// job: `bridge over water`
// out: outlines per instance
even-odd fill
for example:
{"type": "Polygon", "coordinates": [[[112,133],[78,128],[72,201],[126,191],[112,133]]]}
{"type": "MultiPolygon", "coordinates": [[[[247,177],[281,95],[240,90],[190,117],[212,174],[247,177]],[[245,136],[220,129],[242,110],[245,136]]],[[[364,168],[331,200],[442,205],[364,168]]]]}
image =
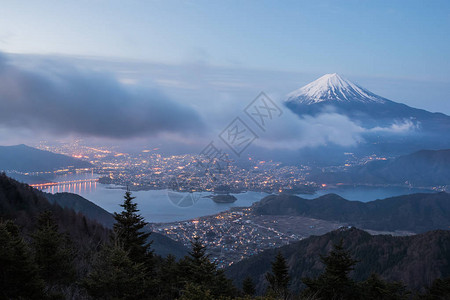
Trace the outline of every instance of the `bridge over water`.
{"type": "Polygon", "coordinates": [[[91,178],[89,179],[83,179],[63,181],[50,182],[46,183],[36,184],[30,184],[30,186],[38,189],[53,193],[62,192],[80,192],[90,190],[97,187],[98,178],[91,178]]]}

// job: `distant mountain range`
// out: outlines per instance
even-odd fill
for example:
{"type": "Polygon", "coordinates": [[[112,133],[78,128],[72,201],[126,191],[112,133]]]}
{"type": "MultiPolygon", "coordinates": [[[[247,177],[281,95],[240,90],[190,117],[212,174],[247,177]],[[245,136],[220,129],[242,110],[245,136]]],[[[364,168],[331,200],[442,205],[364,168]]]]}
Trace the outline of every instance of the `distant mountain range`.
{"type": "Polygon", "coordinates": [[[32,172],[39,172],[52,171],[70,166],[77,168],[91,168],[92,164],[72,157],[41,150],[21,144],[22,145],[10,146],[0,146],[0,170],[7,171],[32,172]]]}
{"type": "Polygon", "coordinates": [[[382,278],[392,281],[403,281],[409,288],[417,289],[430,284],[435,278],[444,278],[450,276],[450,231],[444,230],[432,231],[414,236],[396,237],[388,235],[371,235],[364,231],[354,228],[345,228],[330,232],[321,236],[312,236],[304,240],[276,249],[270,249],[234,264],[226,270],[226,274],[233,279],[236,285],[241,285],[245,277],[250,276],[256,284],[257,289],[261,294],[266,288],[265,273],[271,270],[271,263],[274,259],[278,251],[286,258],[291,278],[291,290],[298,291],[304,286],[300,278],[307,277],[316,277],[322,272],[324,267],[320,261],[319,255],[326,255],[331,249],[333,243],[337,243],[342,239],[344,248],[350,252],[354,259],[360,260],[351,275],[355,280],[366,280],[373,271],[380,274],[382,278]]]}
{"type": "Polygon", "coordinates": [[[355,166],[350,168],[346,171],[338,172],[329,172],[315,171],[311,172],[309,179],[318,182],[330,184],[342,183],[347,184],[401,184],[406,185],[411,184],[415,186],[450,186],[450,149],[444,150],[423,150],[410,154],[387,160],[377,160],[369,162],[362,166],[355,166]]]}
{"type": "Polygon", "coordinates": [[[406,231],[419,233],[437,229],[450,229],[450,194],[443,192],[439,193],[405,195],[367,202],[349,201],[335,194],[328,194],[312,200],[304,199],[294,195],[283,194],[267,196],[253,205],[255,213],[263,215],[296,215],[344,223],[361,228],[382,231],[406,231]]]}

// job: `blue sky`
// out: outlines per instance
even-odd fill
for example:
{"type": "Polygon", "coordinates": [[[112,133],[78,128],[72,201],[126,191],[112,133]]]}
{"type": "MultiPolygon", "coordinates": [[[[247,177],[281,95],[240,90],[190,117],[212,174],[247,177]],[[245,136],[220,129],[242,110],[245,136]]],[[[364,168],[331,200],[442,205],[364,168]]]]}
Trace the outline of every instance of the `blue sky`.
{"type": "Polygon", "coordinates": [[[64,54],[121,58],[173,64],[202,61],[215,65],[301,72],[322,73],[336,72],[350,75],[388,77],[450,82],[450,1],[236,1],[98,1],[3,1],[0,13],[0,49],[7,52],[20,53],[64,54]]]}

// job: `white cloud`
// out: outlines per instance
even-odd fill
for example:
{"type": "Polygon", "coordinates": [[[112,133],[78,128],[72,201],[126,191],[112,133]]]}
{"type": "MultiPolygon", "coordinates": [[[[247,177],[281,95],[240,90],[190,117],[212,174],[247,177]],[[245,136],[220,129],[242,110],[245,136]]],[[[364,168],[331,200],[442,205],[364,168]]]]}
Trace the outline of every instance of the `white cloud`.
{"type": "Polygon", "coordinates": [[[285,108],[284,115],[269,125],[266,133],[261,134],[260,139],[255,142],[256,145],[269,149],[281,149],[294,150],[309,147],[313,147],[333,145],[347,147],[357,146],[360,143],[364,142],[364,135],[377,132],[397,134],[403,134],[416,129],[417,127],[414,123],[408,120],[395,123],[387,127],[376,127],[368,129],[357,124],[346,116],[332,111],[328,109],[324,111],[316,116],[307,115],[300,117],[285,108]]]}

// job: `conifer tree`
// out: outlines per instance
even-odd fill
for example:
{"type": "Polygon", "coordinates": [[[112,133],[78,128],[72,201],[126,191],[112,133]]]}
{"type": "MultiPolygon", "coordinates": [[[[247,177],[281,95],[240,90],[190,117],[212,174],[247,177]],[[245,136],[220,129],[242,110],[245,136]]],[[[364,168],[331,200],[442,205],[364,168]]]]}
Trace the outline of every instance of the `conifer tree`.
{"type": "Polygon", "coordinates": [[[187,283],[185,288],[182,293],[180,300],[207,300],[216,299],[211,293],[211,291],[204,286],[197,284],[189,282],[190,283],[187,283]]]}
{"type": "Polygon", "coordinates": [[[206,246],[204,246],[201,242],[199,237],[197,236],[196,238],[195,236],[193,241],[191,241],[191,245],[192,249],[189,253],[191,260],[191,261],[197,265],[200,265],[208,261],[209,263],[209,255],[206,254],[206,246]]]}
{"type": "Polygon", "coordinates": [[[200,241],[199,237],[195,237],[193,241],[191,241],[191,250],[189,253],[180,264],[184,272],[184,278],[190,278],[189,281],[193,281],[200,284],[207,283],[211,283],[216,273],[216,267],[215,263],[211,262],[208,255],[206,253],[206,248],[200,241]]]}
{"type": "Polygon", "coordinates": [[[435,279],[431,285],[432,286],[426,287],[426,292],[417,296],[417,299],[426,300],[446,300],[450,299],[450,277],[442,278],[444,279],[439,278],[435,279]]]}
{"type": "Polygon", "coordinates": [[[151,248],[151,244],[148,240],[151,233],[150,231],[145,231],[145,228],[148,224],[140,214],[137,205],[133,200],[136,198],[131,196],[131,192],[127,190],[124,197],[124,202],[120,206],[124,209],[119,213],[114,213],[114,217],[116,221],[113,227],[113,233],[111,241],[123,250],[128,256],[131,261],[137,264],[142,264],[145,272],[145,292],[148,297],[156,297],[157,291],[157,281],[155,269],[155,259],[151,248]]]}
{"type": "Polygon", "coordinates": [[[136,263],[132,261],[127,252],[118,245],[105,245],[100,253],[98,258],[94,264],[92,271],[84,281],[84,285],[89,295],[95,299],[152,299],[151,295],[146,295],[145,290],[147,283],[145,267],[143,263],[136,263]]]}
{"type": "Polygon", "coordinates": [[[368,279],[360,283],[361,291],[363,299],[386,300],[405,300],[409,298],[409,294],[404,284],[397,282],[388,282],[380,278],[377,274],[373,273],[368,279]]]}
{"type": "Polygon", "coordinates": [[[268,290],[269,294],[272,294],[278,298],[287,299],[289,295],[289,290],[288,288],[290,279],[289,275],[288,268],[286,261],[281,252],[278,252],[274,262],[272,262],[272,272],[266,274],[266,279],[269,285],[268,290]]]}
{"type": "Polygon", "coordinates": [[[166,300],[176,299],[179,298],[180,292],[183,287],[180,278],[180,272],[175,256],[169,254],[162,262],[160,267],[158,279],[159,295],[159,299],[166,300]]]}
{"type": "Polygon", "coordinates": [[[112,239],[117,240],[128,254],[131,260],[137,263],[144,263],[148,271],[152,271],[153,263],[153,253],[150,248],[152,244],[147,241],[151,233],[143,230],[147,224],[144,219],[139,213],[136,203],[132,201],[136,198],[131,196],[131,191],[126,191],[124,198],[124,202],[120,205],[123,209],[123,211],[119,213],[114,213],[114,217],[116,221],[113,227],[114,235],[112,239]]]}
{"type": "Polygon", "coordinates": [[[58,227],[50,211],[44,211],[39,215],[36,230],[31,234],[32,240],[33,238],[32,244],[35,256],[35,260],[39,267],[39,274],[46,283],[50,290],[62,285],[70,285],[75,279],[75,275],[76,275],[74,263],[75,253],[68,236],[58,231],[58,227]]]}
{"type": "Polygon", "coordinates": [[[208,290],[215,298],[223,296],[234,296],[236,291],[231,281],[225,275],[223,270],[218,270],[215,262],[211,262],[208,255],[206,253],[206,248],[200,241],[199,237],[195,237],[191,243],[192,249],[186,257],[179,263],[182,279],[185,283],[185,287],[190,283],[195,284],[196,288],[198,286],[204,290],[208,290]]]}
{"type": "Polygon", "coordinates": [[[0,299],[42,299],[44,296],[44,282],[39,276],[37,266],[32,259],[32,255],[23,239],[20,235],[19,229],[12,221],[0,222],[0,299]]]}
{"type": "Polygon", "coordinates": [[[356,260],[352,259],[350,253],[343,248],[343,242],[342,240],[337,244],[333,244],[333,250],[326,256],[321,256],[321,260],[325,267],[325,271],[317,279],[304,278],[303,281],[306,285],[305,295],[314,296],[326,299],[358,299],[359,295],[357,284],[353,280],[349,278],[349,273],[353,270],[354,266],[357,262],[356,260]]]}
{"type": "Polygon", "coordinates": [[[248,276],[243,281],[242,287],[244,295],[249,296],[254,296],[256,292],[254,283],[252,279],[248,276]]]}

